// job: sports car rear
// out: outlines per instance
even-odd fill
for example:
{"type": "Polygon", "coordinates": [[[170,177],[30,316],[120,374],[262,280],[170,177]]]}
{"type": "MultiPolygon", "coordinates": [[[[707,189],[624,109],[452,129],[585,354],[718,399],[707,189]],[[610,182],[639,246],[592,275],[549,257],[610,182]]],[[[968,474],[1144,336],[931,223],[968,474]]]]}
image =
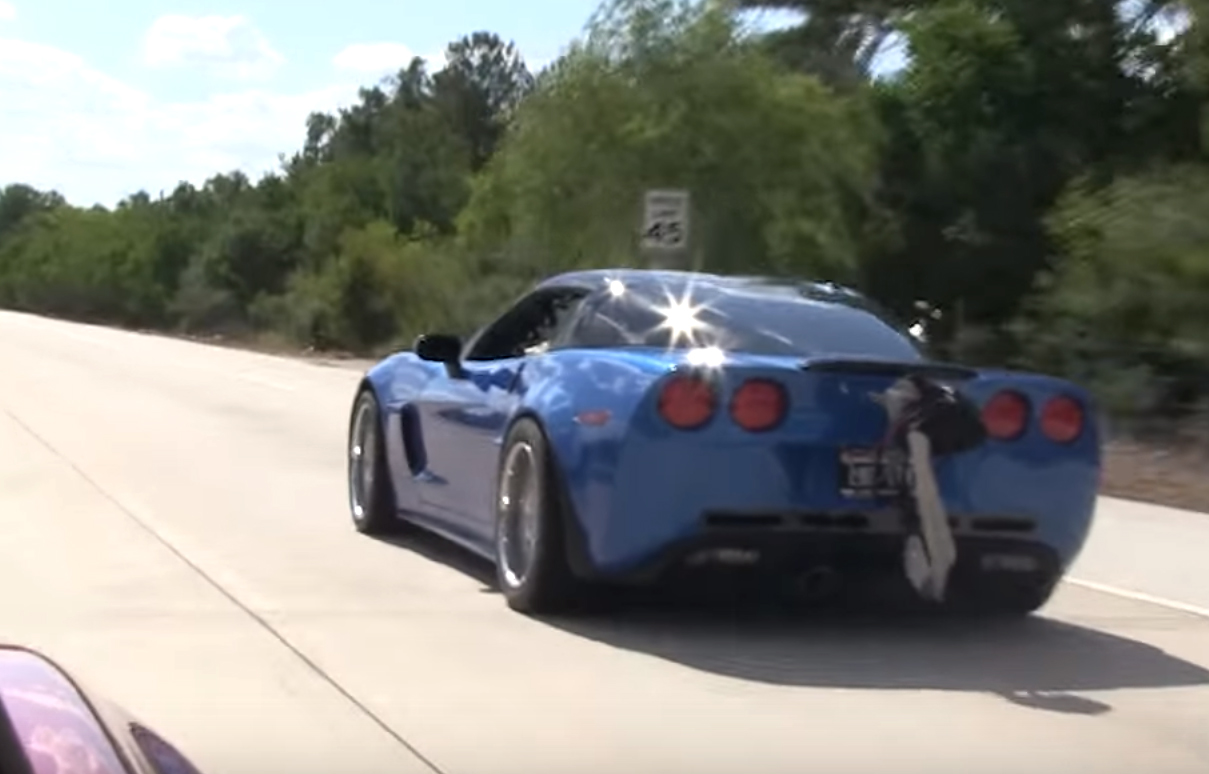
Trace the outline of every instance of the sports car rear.
{"type": "Polygon", "coordinates": [[[823,566],[845,573],[898,572],[911,517],[903,499],[911,474],[903,453],[883,448],[888,423],[886,410],[873,398],[909,370],[922,370],[948,382],[980,408],[989,439],[976,449],[936,460],[935,474],[958,548],[954,585],[967,587],[985,580],[1045,587],[1054,584],[1081,549],[1094,509],[1099,467],[1099,444],[1086,393],[1065,382],[1041,376],[981,373],[966,369],[854,360],[734,356],[715,369],[681,366],[653,385],[616,450],[616,464],[598,466],[614,478],[582,490],[575,505],[587,554],[596,574],[646,582],[691,569],[737,565],[793,577],[823,566]]]}

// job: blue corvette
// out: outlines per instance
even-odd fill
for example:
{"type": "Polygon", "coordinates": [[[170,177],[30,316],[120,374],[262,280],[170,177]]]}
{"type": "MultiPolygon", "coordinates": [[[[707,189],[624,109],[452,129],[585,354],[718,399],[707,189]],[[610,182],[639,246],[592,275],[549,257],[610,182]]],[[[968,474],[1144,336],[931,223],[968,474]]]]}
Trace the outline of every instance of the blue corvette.
{"type": "Polygon", "coordinates": [[[1100,439],[1088,393],[1067,381],[1041,375],[967,368],[930,361],[913,339],[860,294],[834,285],[691,273],[623,269],[569,273],[546,280],[467,341],[443,333],[419,337],[413,352],[394,353],[367,371],[354,399],[349,432],[349,499],[355,529],[371,534],[392,530],[403,521],[431,530],[495,561],[501,591],[512,608],[535,614],[570,609],[591,587],[648,583],[726,565],[812,583],[864,574],[903,575],[904,547],[918,531],[921,557],[949,546],[938,601],[980,613],[1027,615],[1045,603],[1083,546],[1093,520],[1100,468],[1100,439]],[[890,445],[896,420],[884,396],[911,379],[973,416],[970,442],[947,449],[934,431],[928,465],[919,443],[890,445]]]}

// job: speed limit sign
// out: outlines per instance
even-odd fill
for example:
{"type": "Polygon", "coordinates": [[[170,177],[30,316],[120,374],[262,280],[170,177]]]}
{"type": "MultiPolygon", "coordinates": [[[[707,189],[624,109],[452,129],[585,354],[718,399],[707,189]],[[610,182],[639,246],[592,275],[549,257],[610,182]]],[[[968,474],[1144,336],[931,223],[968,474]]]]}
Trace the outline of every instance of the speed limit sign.
{"type": "Polygon", "coordinates": [[[690,196],[686,190],[652,190],[646,192],[644,199],[644,217],[641,238],[641,248],[651,250],[679,250],[688,246],[689,226],[690,196]]]}

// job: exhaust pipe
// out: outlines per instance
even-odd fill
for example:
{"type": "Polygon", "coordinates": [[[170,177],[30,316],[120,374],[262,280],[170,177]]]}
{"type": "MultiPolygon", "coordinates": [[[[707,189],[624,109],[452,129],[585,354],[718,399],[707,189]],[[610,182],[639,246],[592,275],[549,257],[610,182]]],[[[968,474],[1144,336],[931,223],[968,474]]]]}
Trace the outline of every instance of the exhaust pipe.
{"type": "Polygon", "coordinates": [[[796,585],[799,592],[809,601],[817,601],[833,597],[841,586],[841,577],[830,565],[821,565],[812,568],[799,577],[796,585]]]}

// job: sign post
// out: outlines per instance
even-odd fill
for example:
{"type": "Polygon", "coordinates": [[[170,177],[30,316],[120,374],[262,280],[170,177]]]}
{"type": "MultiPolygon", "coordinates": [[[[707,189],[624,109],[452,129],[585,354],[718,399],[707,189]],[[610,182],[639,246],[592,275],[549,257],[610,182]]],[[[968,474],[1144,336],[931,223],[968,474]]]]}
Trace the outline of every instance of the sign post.
{"type": "Polygon", "coordinates": [[[652,268],[687,268],[689,249],[690,206],[691,200],[689,192],[682,190],[661,189],[647,191],[644,195],[644,213],[642,229],[640,236],[640,248],[647,256],[652,268]]]}

